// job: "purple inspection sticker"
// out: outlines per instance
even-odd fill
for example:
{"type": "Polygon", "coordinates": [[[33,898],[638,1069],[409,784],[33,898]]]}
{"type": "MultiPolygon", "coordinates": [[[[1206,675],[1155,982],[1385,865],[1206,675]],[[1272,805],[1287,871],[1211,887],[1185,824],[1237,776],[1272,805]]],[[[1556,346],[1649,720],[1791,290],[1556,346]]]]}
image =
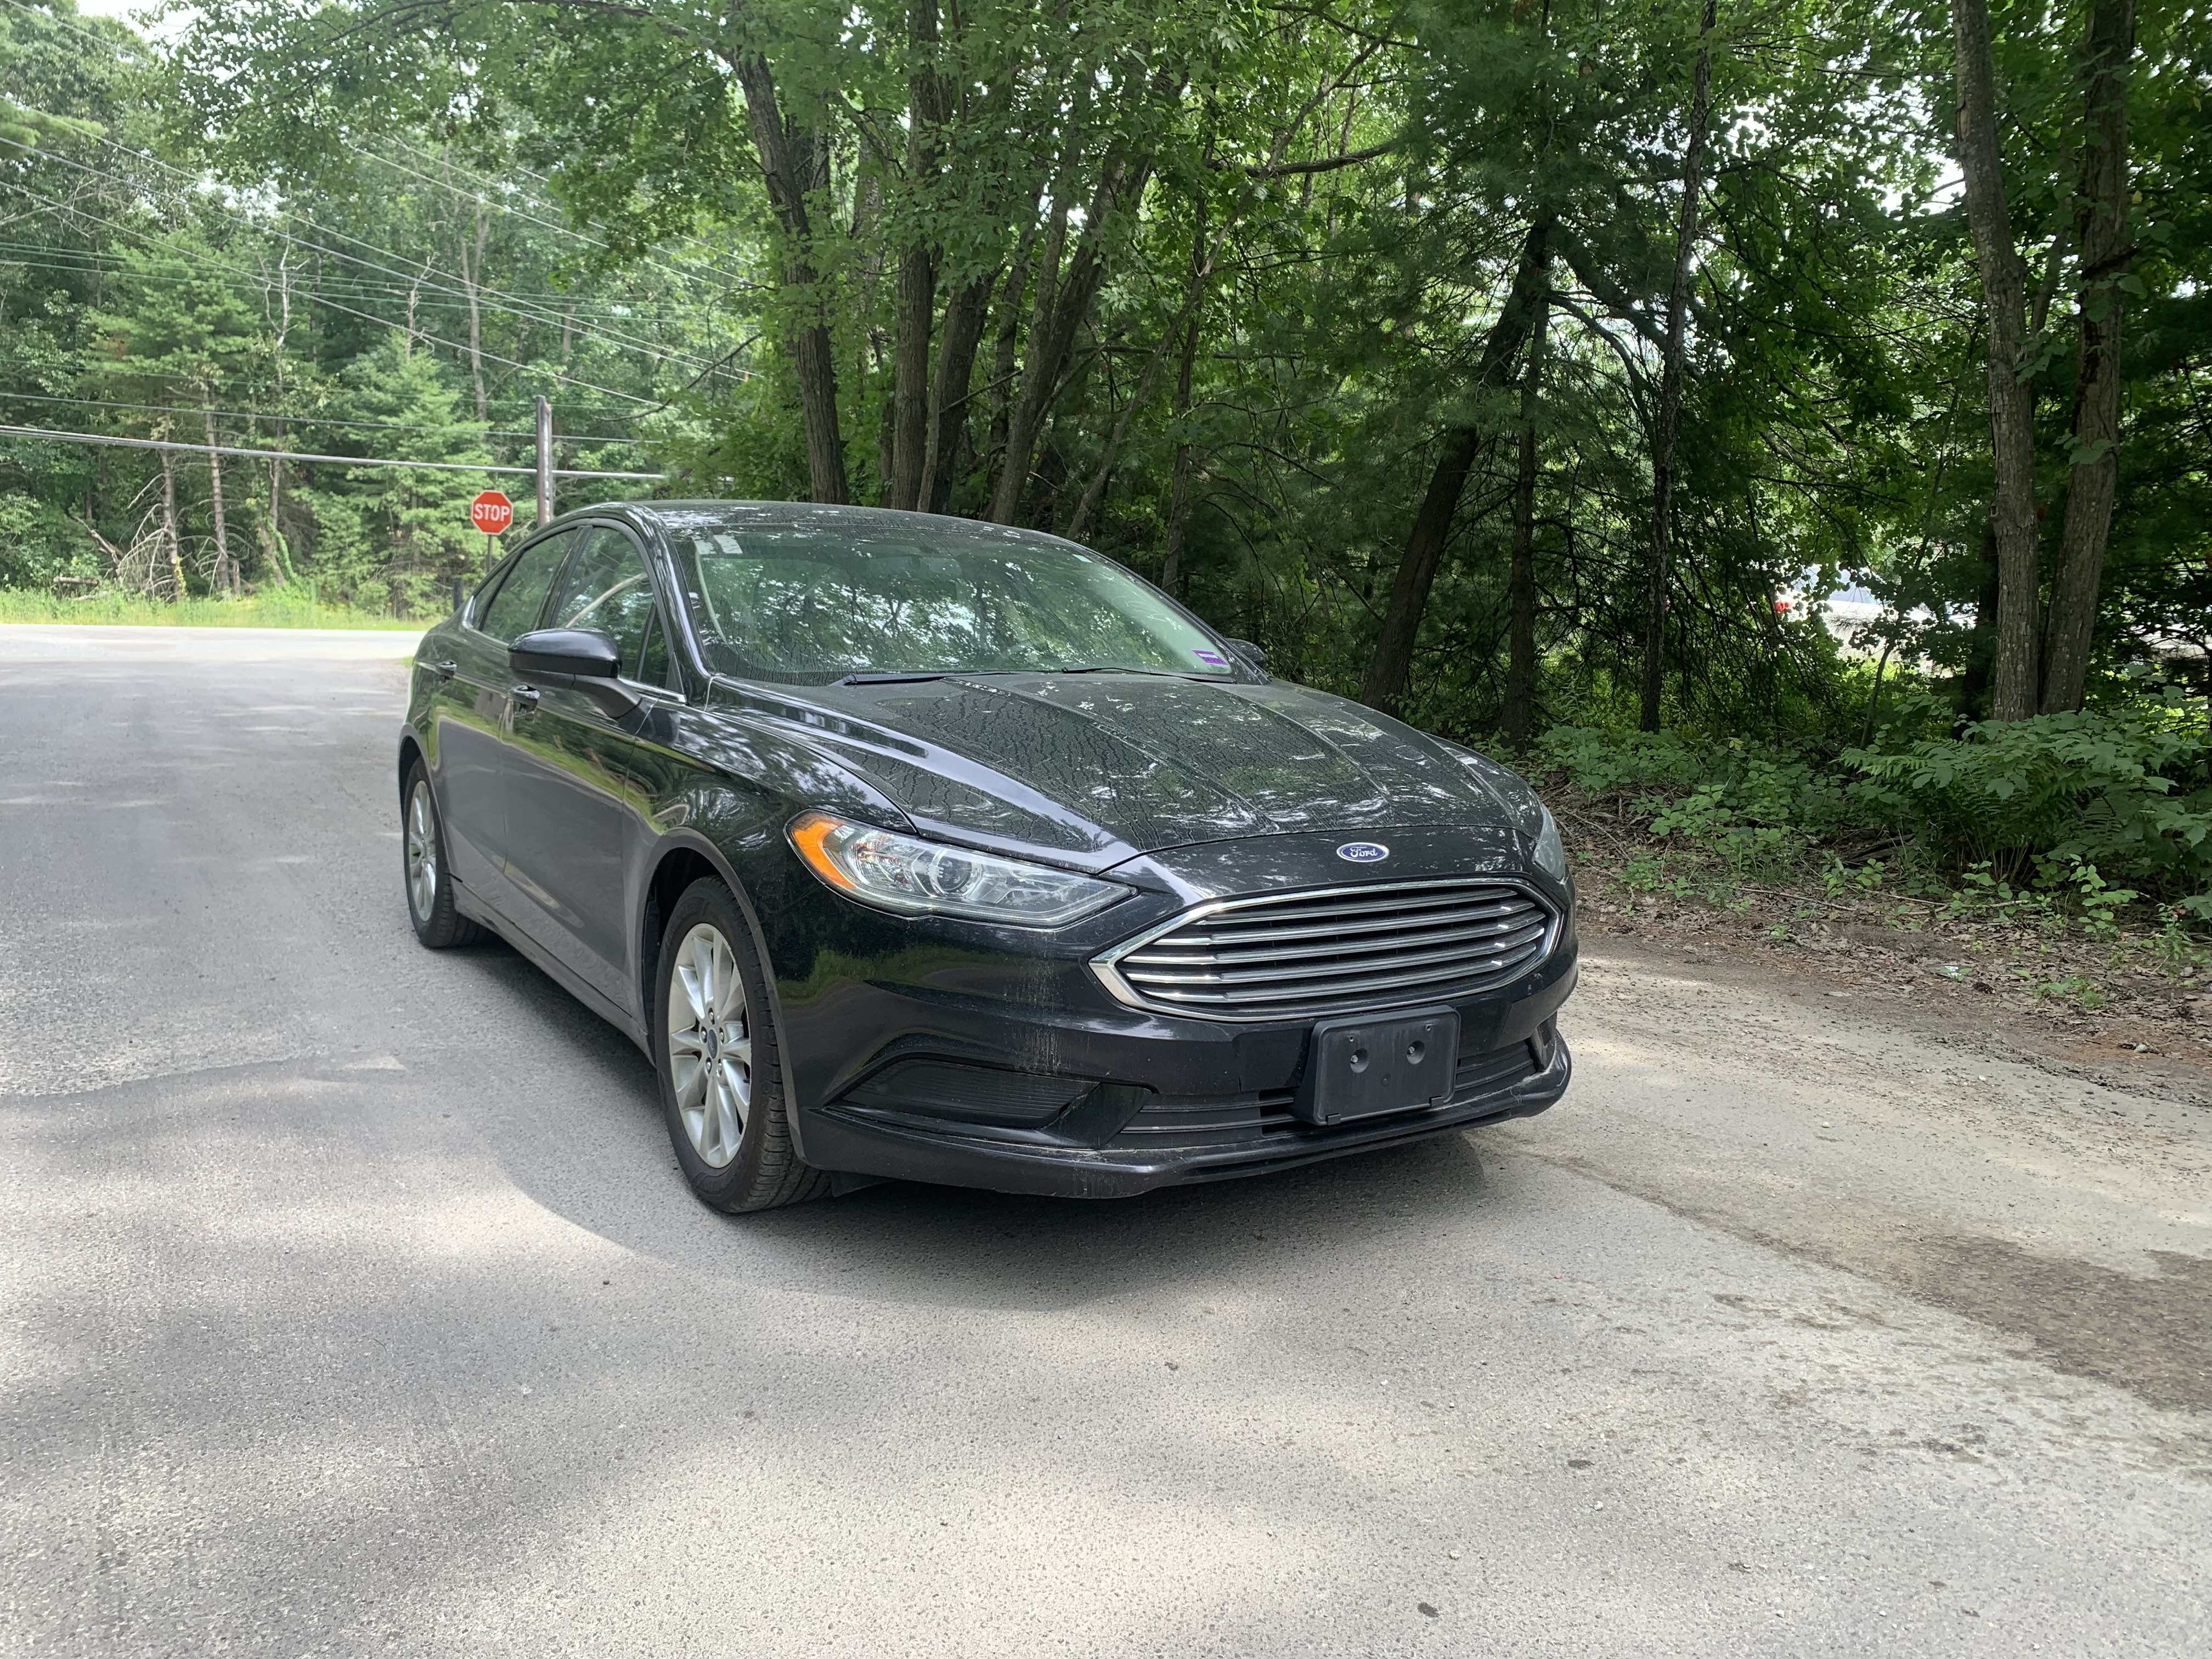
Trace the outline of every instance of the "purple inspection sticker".
{"type": "Polygon", "coordinates": [[[1193,654],[1199,661],[1212,666],[1229,666],[1227,659],[1221,654],[1207,649],[1198,648],[1193,650],[1193,654]]]}

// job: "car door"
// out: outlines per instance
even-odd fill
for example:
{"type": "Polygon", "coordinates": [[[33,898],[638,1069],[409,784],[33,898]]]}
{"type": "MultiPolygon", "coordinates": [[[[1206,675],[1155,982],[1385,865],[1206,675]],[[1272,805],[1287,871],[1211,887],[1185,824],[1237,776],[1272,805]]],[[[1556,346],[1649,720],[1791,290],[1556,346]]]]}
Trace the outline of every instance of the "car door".
{"type": "Polygon", "coordinates": [[[531,542],[495,572],[466,607],[447,658],[434,665],[441,678],[435,699],[438,794],[450,860],[459,883],[504,912],[509,908],[505,866],[507,813],[502,753],[506,745],[514,677],[507,663],[508,641],[535,626],[555,577],[573,545],[574,532],[565,530],[531,542]]]}
{"type": "Polygon", "coordinates": [[[600,524],[580,543],[556,582],[542,626],[600,630],[615,641],[629,688],[646,701],[637,711],[615,718],[585,692],[544,686],[533,704],[517,702],[507,750],[507,875],[527,909],[522,923],[567,965],[623,1007],[635,999],[628,966],[630,849],[653,832],[647,822],[661,765],[653,737],[656,708],[676,696],[665,689],[665,649],[653,579],[640,545],[621,527],[600,524]]]}

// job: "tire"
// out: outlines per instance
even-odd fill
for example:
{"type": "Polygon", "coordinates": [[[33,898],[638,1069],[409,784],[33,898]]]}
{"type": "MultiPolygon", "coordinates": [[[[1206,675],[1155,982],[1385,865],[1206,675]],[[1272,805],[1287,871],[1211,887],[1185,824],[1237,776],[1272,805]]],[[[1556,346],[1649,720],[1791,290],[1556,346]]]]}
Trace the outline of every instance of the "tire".
{"type": "Polygon", "coordinates": [[[419,758],[410,766],[402,793],[403,884],[411,923],[420,943],[433,950],[477,943],[484,936],[483,929],[458,913],[442,832],[442,823],[424,766],[419,758]]]}
{"type": "Polygon", "coordinates": [[[656,964],[651,1034],[664,1113],[677,1158],[696,1194],[709,1206],[734,1214],[764,1210],[820,1196],[829,1191],[828,1177],[802,1163],[791,1140],[775,1034],[764,978],[744,916],[728,887],[718,879],[703,877],[687,888],[669,913],[656,964]]]}

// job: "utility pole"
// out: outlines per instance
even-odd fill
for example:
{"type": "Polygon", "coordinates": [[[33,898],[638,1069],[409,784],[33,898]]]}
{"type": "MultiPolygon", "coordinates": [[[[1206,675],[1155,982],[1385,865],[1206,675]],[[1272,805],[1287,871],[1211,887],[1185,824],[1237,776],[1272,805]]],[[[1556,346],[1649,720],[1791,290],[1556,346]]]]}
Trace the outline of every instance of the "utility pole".
{"type": "Polygon", "coordinates": [[[536,462],[536,525],[541,526],[550,520],[555,513],[552,408],[548,398],[541,395],[535,398],[536,462]]]}

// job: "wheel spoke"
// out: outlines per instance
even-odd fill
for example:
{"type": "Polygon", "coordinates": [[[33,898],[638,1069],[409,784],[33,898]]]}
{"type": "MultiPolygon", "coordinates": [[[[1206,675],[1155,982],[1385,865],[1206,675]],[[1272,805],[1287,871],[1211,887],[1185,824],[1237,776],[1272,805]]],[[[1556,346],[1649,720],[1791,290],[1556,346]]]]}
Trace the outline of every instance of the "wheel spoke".
{"type": "Polygon", "coordinates": [[[733,1060],[726,1057],[719,1063],[720,1092],[727,1102],[741,1128],[745,1109],[750,1104],[750,1079],[733,1060]]]}
{"type": "Polygon", "coordinates": [[[738,1135],[734,1124],[733,1103],[725,1077],[719,1075],[720,1067],[710,1093],[715,1147],[720,1161],[726,1162],[734,1151],[738,1135]]]}
{"type": "Polygon", "coordinates": [[[706,1043],[702,1036],[696,1028],[687,1028],[671,1031],[669,1038],[672,1053],[689,1055],[703,1055],[706,1043]]]}
{"type": "Polygon", "coordinates": [[[672,1057],[672,1079],[679,1107],[687,1111],[696,1109],[704,1094],[709,1069],[702,1060],[681,1054],[672,1057]]]}
{"type": "Polygon", "coordinates": [[[677,969],[676,988],[681,991],[689,1006],[691,1024],[696,1026],[706,1024],[708,1015],[695,966],[679,963],[677,969]]]}
{"type": "Polygon", "coordinates": [[[727,1024],[732,1017],[733,1007],[743,1007],[742,983],[737,972],[733,954],[718,933],[713,941],[717,994],[713,1016],[718,1024],[727,1024]]]}
{"type": "Polygon", "coordinates": [[[696,981],[699,1021],[702,1025],[711,1022],[720,991],[719,965],[715,958],[714,937],[709,929],[694,934],[691,943],[691,955],[696,981]]]}

